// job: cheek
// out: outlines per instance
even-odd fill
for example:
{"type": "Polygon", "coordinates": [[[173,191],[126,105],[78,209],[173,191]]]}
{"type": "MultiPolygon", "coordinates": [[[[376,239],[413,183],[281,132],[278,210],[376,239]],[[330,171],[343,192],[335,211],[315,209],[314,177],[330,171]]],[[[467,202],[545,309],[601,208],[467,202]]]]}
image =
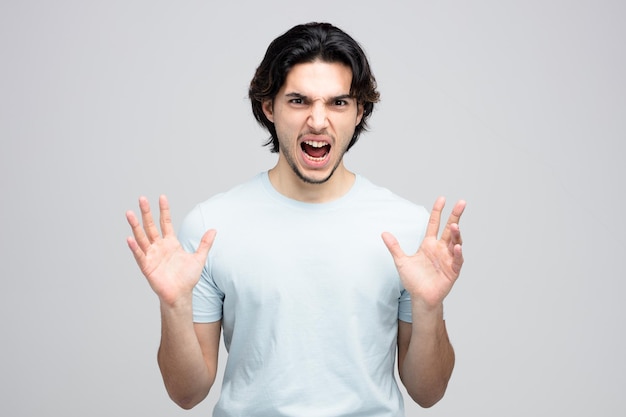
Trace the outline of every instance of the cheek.
{"type": "Polygon", "coordinates": [[[282,115],[276,111],[274,114],[274,122],[277,132],[279,130],[289,136],[298,135],[301,131],[305,129],[306,123],[295,115],[291,114],[287,115],[282,115]]]}
{"type": "Polygon", "coordinates": [[[361,118],[357,116],[357,117],[352,116],[343,120],[337,127],[343,132],[348,133],[352,132],[360,122],[361,118]]]}
{"type": "Polygon", "coordinates": [[[294,139],[298,137],[299,130],[287,123],[286,124],[284,120],[274,124],[278,138],[281,143],[281,148],[290,149],[294,146],[293,145],[294,139]]]}

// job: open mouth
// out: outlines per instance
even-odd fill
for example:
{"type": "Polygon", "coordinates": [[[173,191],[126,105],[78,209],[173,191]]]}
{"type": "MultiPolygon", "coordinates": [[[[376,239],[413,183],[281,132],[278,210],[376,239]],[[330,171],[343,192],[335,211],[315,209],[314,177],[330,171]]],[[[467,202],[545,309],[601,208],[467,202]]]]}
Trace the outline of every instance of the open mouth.
{"type": "Polygon", "coordinates": [[[313,161],[319,162],[323,160],[328,154],[330,150],[330,146],[328,143],[321,141],[316,141],[309,140],[301,142],[301,148],[307,158],[313,161]]]}

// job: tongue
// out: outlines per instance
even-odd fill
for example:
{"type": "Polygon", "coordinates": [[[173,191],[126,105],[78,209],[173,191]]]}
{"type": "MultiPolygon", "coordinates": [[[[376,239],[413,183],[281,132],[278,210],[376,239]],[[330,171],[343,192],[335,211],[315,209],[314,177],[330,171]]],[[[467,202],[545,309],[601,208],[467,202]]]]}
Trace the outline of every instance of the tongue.
{"type": "Polygon", "coordinates": [[[328,151],[329,145],[328,145],[321,147],[314,147],[305,143],[303,143],[302,147],[305,152],[310,156],[315,158],[319,158],[325,156],[328,151]]]}

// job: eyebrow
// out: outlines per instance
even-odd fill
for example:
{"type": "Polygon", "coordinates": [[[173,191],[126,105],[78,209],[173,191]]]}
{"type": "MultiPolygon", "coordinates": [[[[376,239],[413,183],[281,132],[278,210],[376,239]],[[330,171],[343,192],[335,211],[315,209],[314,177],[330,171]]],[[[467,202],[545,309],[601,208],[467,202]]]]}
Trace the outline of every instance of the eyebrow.
{"type": "MultiPolygon", "coordinates": [[[[302,99],[306,101],[308,100],[308,96],[295,92],[285,93],[286,98],[287,97],[298,98],[302,99]]],[[[329,101],[343,100],[348,99],[354,99],[355,97],[349,94],[341,94],[343,95],[335,96],[330,98],[329,101]]]]}

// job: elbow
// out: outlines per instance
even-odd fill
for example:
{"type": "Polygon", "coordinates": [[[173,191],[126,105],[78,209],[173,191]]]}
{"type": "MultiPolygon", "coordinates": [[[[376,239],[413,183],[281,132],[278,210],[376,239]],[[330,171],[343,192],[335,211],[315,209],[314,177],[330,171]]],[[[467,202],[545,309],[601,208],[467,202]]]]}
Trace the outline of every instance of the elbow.
{"type": "Polygon", "coordinates": [[[198,387],[181,386],[175,387],[166,384],[166,389],[169,396],[172,401],[181,408],[185,410],[190,410],[203,401],[207,396],[211,388],[211,384],[203,389],[198,389],[198,387]]]}
{"type": "Polygon", "coordinates": [[[197,404],[184,401],[174,401],[179,407],[185,410],[190,410],[197,405],[197,404]]]}
{"type": "Polygon", "coordinates": [[[214,377],[204,376],[197,377],[193,375],[189,376],[177,375],[173,375],[170,373],[164,372],[162,367],[162,375],[165,388],[169,397],[176,405],[185,410],[189,410],[193,408],[205,399],[208,395],[213,385],[214,377]]]}
{"type": "Polygon", "coordinates": [[[166,383],[165,386],[169,397],[176,405],[185,410],[189,410],[193,408],[205,399],[209,392],[211,387],[210,386],[203,389],[197,389],[197,387],[182,386],[173,386],[166,383]]]}
{"type": "Polygon", "coordinates": [[[193,408],[201,402],[206,396],[209,392],[204,393],[200,391],[190,389],[187,387],[179,387],[168,384],[166,380],[165,386],[167,393],[169,397],[176,405],[185,410],[189,410],[193,408]]]}
{"type": "Polygon", "coordinates": [[[431,408],[441,400],[444,396],[448,384],[437,390],[433,390],[429,392],[422,392],[413,394],[409,393],[409,394],[413,401],[423,408],[431,408]]]}
{"type": "Polygon", "coordinates": [[[175,401],[178,406],[185,410],[190,410],[195,407],[198,403],[194,402],[180,401],[175,401]]]}
{"type": "Polygon", "coordinates": [[[185,410],[189,410],[193,408],[197,405],[203,400],[201,399],[195,398],[191,396],[180,396],[176,397],[176,396],[170,394],[170,396],[171,400],[181,408],[185,410]]]}
{"type": "Polygon", "coordinates": [[[444,396],[446,392],[449,379],[441,380],[437,383],[432,382],[428,384],[410,385],[405,384],[406,392],[414,402],[423,408],[430,408],[437,404],[444,396]]]}
{"type": "Polygon", "coordinates": [[[430,408],[434,406],[436,404],[443,398],[443,394],[426,398],[413,398],[413,399],[420,407],[425,408],[430,408]]]}

